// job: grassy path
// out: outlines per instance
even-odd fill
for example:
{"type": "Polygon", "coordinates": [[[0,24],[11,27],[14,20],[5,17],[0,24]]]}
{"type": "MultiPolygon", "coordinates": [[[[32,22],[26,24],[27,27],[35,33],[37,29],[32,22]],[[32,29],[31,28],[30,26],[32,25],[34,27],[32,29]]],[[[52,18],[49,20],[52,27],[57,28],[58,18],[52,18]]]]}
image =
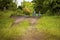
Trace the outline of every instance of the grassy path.
{"type": "Polygon", "coordinates": [[[38,17],[27,17],[27,16],[19,16],[19,17],[13,17],[8,19],[2,19],[0,20],[1,23],[0,26],[4,27],[4,28],[0,29],[0,40],[60,40],[60,16],[44,16],[38,19],[38,17]],[[11,27],[11,24],[12,24],[12,27],[11,27]],[[12,24],[13,23],[13,24],[12,24]],[[11,28],[10,27],[11,27],[11,28]]]}
{"type": "Polygon", "coordinates": [[[14,23],[11,25],[13,26],[19,23],[20,23],[25,20],[29,21],[30,26],[32,26],[37,23],[35,22],[39,19],[36,17],[31,17],[24,16],[20,17],[11,17],[15,19],[14,23]]]}
{"type": "Polygon", "coordinates": [[[30,19],[29,23],[30,21],[30,25],[24,34],[23,33],[22,40],[47,40],[47,39],[49,36],[42,30],[40,30],[36,27],[38,19],[36,18],[30,18],[29,21],[30,19]]]}
{"type": "MultiPolygon", "coordinates": [[[[56,35],[51,34],[52,31],[55,33],[56,32],[57,33],[57,31],[54,32],[54,30],[50,31],[48,29],[50,29],[50,28],[48,28],[49,27],[49,23],[52,24],[53,23],[54,24],[54,22],[55,22],[54,19],[56,20],[55,18],[49,18],[49,17],[46,17],[46,20],[45,17],[44,18],[42,18],[43,20],[40,19],[38,20],[38,18],[35,17],[23,17],[21,18],[19,17],[16,21],[18,21],[17,23],[20,23],[21,21],[27,20],[29,22],[29,27],[26,29],[26,31],[23,33],[23,35],[20,37],[17,38],[17,40],[60,40],[60,37],[56,34],[56,35]],[[48,25],[44,25],[45,23],[48,23],[48,25]],[[41,29],[38,28],[38,26],[41,27],[41,29]],[[52,23],[49,22],[52,21],[52,23]],[[44,24],[42,25],[42,23],[44,24]],[[43,26],[41,27],[41,25],[43,26]],[[38,21],[38,24],[37,21],[38,21]],[[48,19],[50,19],[48,20],[48,19]],[[45,26],[47,26],[45,27],[45,26]],[[19,21],[18,20],[19,20],[19,21]],[[46,30],[45,30],[46,29],[46,30]]],[[[52,27],[52,28],[55,28],[55,27],[52,27]]],[[[54,26],[54,25],[51,25],[54,26]]],[[[57,22],[57,21],[56,21],[57,22]]],[[[50,26],[51,27],[51,26],[50,26]]],[[[56,30],[57,30],[57,29],[56,30]]],[[[58,31],[59,31],[59,30],[58,31]]]]}
{"type": "Polygon", "coordinates": [[[38,18],[36,17],[32,17],[28,18],[24,17],[20,17],[16,19],[14,23],[14,25],[15,25],[25,20],[27,20],[28,21],[30,25],[29,26],[23,34],[21,38],[18,37],[18,40],[43,40],[47,39],[48,35],[46,38],[45,35],[46,35],[43,31],[39,31],[38,28],[35,27],[35,25],[37,25],[38,18]]]}

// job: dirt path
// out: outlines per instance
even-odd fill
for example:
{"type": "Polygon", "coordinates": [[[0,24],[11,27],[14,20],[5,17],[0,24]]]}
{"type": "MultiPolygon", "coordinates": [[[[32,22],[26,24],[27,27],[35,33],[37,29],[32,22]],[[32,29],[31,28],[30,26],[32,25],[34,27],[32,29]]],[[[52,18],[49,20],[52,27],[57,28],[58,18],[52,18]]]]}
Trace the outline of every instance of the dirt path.
{"type": "Polygon", "coordinates": [[[13,26],[18,24],[19,23],[23,22],[25,20],[29,21],[30,26],[35,25],[37,20],[39,19],[36,17],[31,17],[23,16],[21,17],[11,17],[16,20],[14,22],[12,25],[13,26]]]}
{"type": "Polygon", "coordinates": [[[25,20],[26,19],[29,21],[30,25],[29,26],[21,37],[20,39],[19,36],[17,40],[44,40],[48,38],[48,37],[44,32],[39,30],[39,29],[34,26],[38,24],[36,24],[38,19],[39,18],[33,17],[28,18],[26,17],[20,17],[18,18],[18,17],[14,19],[16,19],[14,23],[15,24],[17,24],[25,20]],[[47,37],[46,38],[46,36],[47,36],[47,37]]]}
{"type": "Polygon", "coordinates": [[[49,37],[46,33],[45,34],[43,30],[40,30],[34,26],[38,24],[37,23],[38,19],[36,18],[31,18],[29,19],[28,19],[30,23],[30,25],[24,34],[23,33],[22,40],[45,40],[49,37]]]}

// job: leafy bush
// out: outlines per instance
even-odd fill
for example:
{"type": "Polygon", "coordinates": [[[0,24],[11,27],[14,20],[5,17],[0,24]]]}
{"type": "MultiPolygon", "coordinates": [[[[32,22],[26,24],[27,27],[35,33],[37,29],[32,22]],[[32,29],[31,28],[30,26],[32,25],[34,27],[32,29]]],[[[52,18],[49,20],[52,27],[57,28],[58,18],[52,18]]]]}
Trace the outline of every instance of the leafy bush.
{"type": "Polygon", "coordinates": [[[0,17],[3,18],[7,18],[11,16],[13,13],[14,15],[14,11],[8,11],[10,10],[6,11],[0,11],[0,17]]]}
{"type": "Polygon", "coordinates": [[[32,10],[31,10],[26,7],[22,9],[24,10],[23,11],[25,15],[30,15],[32,12],[32,10]]]}
{"type": "MultiPolygon", "coordinates": [[[[56,15],[54,14],[59,15],[60,15],[60,0],[33,0],[33,1],[35,4],[34,9],[37,11],[41,11],[41,13],[45,14],[49,9],[51,13],[50,15],[56,15]]],[[[48,14],[49,14],[49,13],[48,12],[48,14]]]]}

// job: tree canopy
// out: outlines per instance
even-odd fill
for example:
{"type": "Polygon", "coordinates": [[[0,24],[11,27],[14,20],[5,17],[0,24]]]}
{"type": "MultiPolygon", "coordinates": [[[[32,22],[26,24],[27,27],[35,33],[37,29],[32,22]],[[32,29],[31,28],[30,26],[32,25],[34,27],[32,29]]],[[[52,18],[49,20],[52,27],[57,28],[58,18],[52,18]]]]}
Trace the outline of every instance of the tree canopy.
{"type": "Polygon", "coordinates": [[[40,13],[44,13],[48,11],[49,9],[50,12],[59,14],[60,10],[60,0],[34,0],[32,1],[36,4],[35,5],[34,9],[40,11],[42,12],[40,13]]]}
{"type": "Polygon", "coordinates": [[[5,9],[3,8],[8,9],[9,9],[17,5],[14,3],[13,4],[13,0],[0,0],[0,9],[5,9]]]}

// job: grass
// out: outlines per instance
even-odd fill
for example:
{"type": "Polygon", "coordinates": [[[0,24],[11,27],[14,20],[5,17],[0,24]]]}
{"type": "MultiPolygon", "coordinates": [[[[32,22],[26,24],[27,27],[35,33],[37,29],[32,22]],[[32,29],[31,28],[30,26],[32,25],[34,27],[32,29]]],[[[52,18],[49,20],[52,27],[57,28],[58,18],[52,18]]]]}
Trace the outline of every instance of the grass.
{"type": "MultiPolygon", "coordinates": [[[[0,40],[16,40],[17,38],[21,38],[25,31],[29,26],[29,22],[26,20],[25,20],[21,23],[17,24],[12,27],[11,26],[14,21],[15,20],[8,17],[12,16],[10,15],[15,13],[11,11],[6,12],[8,11],[4,12],[0,12],[0,40]]],[[[37,22],[37,25],[35,25],[39,30],[40,31],[45,31],[43,32],[47,33],[48,36],[50,36],[46,39],[49,40],[60,40],[60,16],[45,16],[41,17],[37,22]]]]}
{"type": "Polygon", "coordinates": [[[50,36],[47,40],[60,40],[60,16],[44,16],[38,20],[36,27],[41,31],[42,30],[50,36]]]}
{"type": "Polygon", "coordinates": [[[29,24],[28,21],[25,20],[24,22],[14,25],[16,26],[11,27],[11,26],[14,21],[14,19],[10,18],[11,14],[15,14],[14,13],[13,11],[2,11],[4,12],[0,11],[0,40],[16,40],[17,38],[15,37],[20,37],[27,28],[29,24]]]}
{"type": "Polygon", "coordinates": [[[0,11],[0,18],[9,18],[13,13],[14,15],[14,11],[10,11],[6,10],[8,11],[0,11]]]}
{"type": "Polygon", "coordinates": [[[10,40],[14,39],[12,40],[18,39],[15,37],[18,37],[22,35],[25,30],[26,30],[29,25],[29,23],[25,20],[24,22],[17,24],[12,27],[11,26],[14,21],[13,19],[9,18],[3,18],[5,19],[1,18],[0,21],[0,40],[10,40]]]}

